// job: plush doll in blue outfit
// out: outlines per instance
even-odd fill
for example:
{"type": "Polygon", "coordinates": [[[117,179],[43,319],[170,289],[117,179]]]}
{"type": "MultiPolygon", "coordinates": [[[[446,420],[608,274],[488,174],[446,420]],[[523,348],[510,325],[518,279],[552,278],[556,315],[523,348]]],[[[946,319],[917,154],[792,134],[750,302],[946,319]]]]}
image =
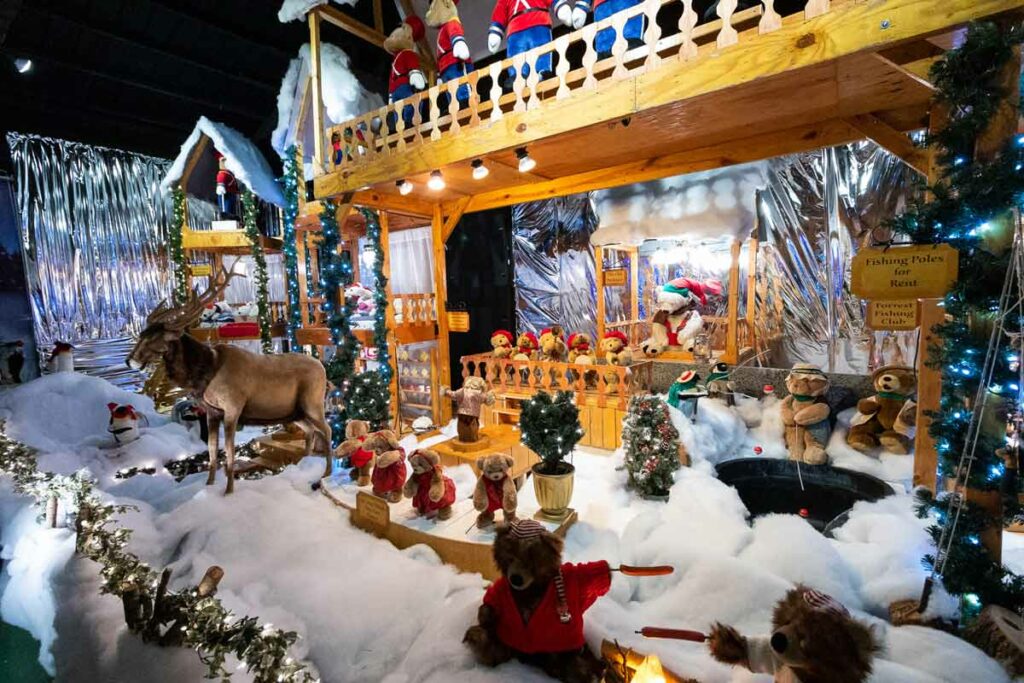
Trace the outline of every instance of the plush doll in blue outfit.
{"type": "MultiPolygon", "coordinates": [[[[553,0],[497,0],[494,7],[488,38],[488,47],[492,53],[499,51],[503,37],[507,40],[507,55],[511,57],[550,43],[552,39],[552,23],[550,13],[553,0]]],[[[558,0],[554,3],[557,16],[565,24],[571,24],[573,7],[570,0],[558,0]]],[[[552,54],[548,52],[539,56],[536,60],[536,67],[542,79],[553,73],[552,54]]],[[[530,65],[523,65],[522,75],[525,79],[530,73],[530,65]]],[[[510,68],[508,72],[510,79],[515,77],[514,69],[510,68]]]]}
{"type": "MultiPolygon", "coordinates": [[[[599,22],[617,13],[641,5],[641,0],[577,0],[572,10],[571,25],[577,29],[582,27],[586,22],[587,15],[592,9],[595,22],[599,22]]],[[[637,15],[628,20],[623,31],[627,44],[627,49],[631,49],[642,44],[645,21],[643,15],[637,15]]],[[[600,59],[610,56],[617,36],[615,28],[608,28],[597,32],[594,46],[600,59]]]]}

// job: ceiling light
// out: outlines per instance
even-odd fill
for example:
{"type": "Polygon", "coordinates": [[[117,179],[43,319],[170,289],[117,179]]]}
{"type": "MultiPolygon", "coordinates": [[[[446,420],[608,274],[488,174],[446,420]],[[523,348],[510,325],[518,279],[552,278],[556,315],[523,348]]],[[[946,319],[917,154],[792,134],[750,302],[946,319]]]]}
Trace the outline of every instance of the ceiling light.
{"type": "Polygon", "coordinates": [[[401,195],[408,195],[413,189],[413,184],[403,179],[396,182],[396,185],[401,195]]]}
{"type": "Polygon", "coordinates": [[[489,173],[489,169],[484,164],[483,159],[476,159],[472,161],[472,169],[473,167],[472,175],[475,180],[481,180],[487,177],[489,173]]]}
{"type": "Polygon", "coordinates": [[[536,167],[536,162],[528,153],[526,147],[522,147],[515,150],[518,161],[518,170],[522,173],[526,173],[532,170],[536,167]]]}
{"type": "Polygon", "coordinates": [[[428,188],[434,191],[439,191],[444,189],[446,185],[444,179],[440,170],[435,170],[430,173],[430,177],[427,183],[428,188]]]}
{"type": "Polygon", "coordinates": [[[16,68],[19,73],[24,74],[28,72],[32,69],[33,64],[31,59],[23,58],[15,58],[13,61],[16,68]]]}

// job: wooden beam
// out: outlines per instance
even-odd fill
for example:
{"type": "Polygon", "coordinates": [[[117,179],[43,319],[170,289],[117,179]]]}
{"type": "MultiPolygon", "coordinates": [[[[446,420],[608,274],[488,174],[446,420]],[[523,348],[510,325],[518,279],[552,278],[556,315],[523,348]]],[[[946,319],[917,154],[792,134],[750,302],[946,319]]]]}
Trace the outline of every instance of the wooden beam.
{"type": "MultiPolygon", "coordinates": [[[[434,286],[437,311],[439,381],[441,386],[451,387],[451,376],[449,330],[447,316],[447,281],[444,230],[444,219],[440,205],[435,205],[432,215],[432,245],[434,261],[434,286]]],[[[451,418],[451,401],[444,400],[441,404],[442,423],[446,424],[451,418]]]]}
{"type": "Polygon", "coordinates": [[[772,157],[846,143],[859,139],[861,135],[845,122],[834,119],[828,121],[752,137],[739,139],[711,147],[695,149],[650,159],[639,160],[622,165],[547,181],[474,195],[466,209],[468,213],[525,202],[641,182],[744,163],[772,157]]]}
{"type": "Polygon", "coordinates": [[[844,120],[868,138],[900,159],[908,166],[922,175],[927,176],[930,168],[930,155],[928,151],[917,147],[907,135],[890,127],[876,116],[869,114],[849,116],[844,120]]]}
{"type": "Polygon", "coordinates": [[[308,13],[308,20],[310,35],[310,72],[312,100],[312,118],[314,145],[312,160],[315,175],[320,175],[326,170],[324,163],[326,158],[324,109],[322,91],[322,55],[320,35],[320,14],[317,9],[308,13]]]}
{"type": "MultiPolygon", "coordinates": [[[[639,307],[641,292],[639,282],[639,247],[635,246],[625,248],[630,257],[630,285],[631,289],[630,316],[630,320],[635,321],[639,321],[639,307]]],[[[603,335],[597,341],[598,345],[603,335]]]]}
{"type": "Polygon", "coordinates": [[[204,134],[202,134],[198,143],[193,149],[189,156],[185,167],[178,182],[179,187],[185,192],[190,176],[210,141],[209,137],[204,134]]]}
{"type": "Polygon", "coordinates": [[[333,5],[323,4],[312,10],[310,14],[318,13],[326,21],[360,38],[373,45],[383,49],[385,37],[382,31],[369,27],[345,13],[333,5]]]}
{"type": "Polygon", "coordinates": [[[425,219],[432,217],[436,205],[410,195],[404,196],[397,194],[384,193],[373,190],[367,190],[354,193],[353,203],[357,205],[380,210],[386,210],[404,215],[421,217],[425,219]]]}
{"type": "Polygon", "coordinates": [[[931,90],[935,90],[934,84],[931,82],[929,74],[931,66],[944,54],[944,50],[928,40],[907,43],[873,53],[875,57],[919,84],[931,90]]]}
{"type": "Polygon", "coordinates": [[[373,0],[373,5],[374,27],[377,32],[383,34],[384,28],[383,19],[382,0],[373,0]]]}
{"type": "Polygon", "coordinates": [[[594,250],[596,286],[596,307],[597,339],[595,343],[596,348],[600,348],[601,339],[603,341],[606,328],[606,306],[604,282],[604,255],[605,249],[600,246],[595,246],[594,250]]]}
{"type": "MultiPolygon", "coordinates": [[[[748,240],[748,264],[747,283],[746,318],[749,336],[750,348],[756,352],[757,348],[756,309],[757,265],[759,242],[755,237],[748,240]]],[[[757,234],[756,226],[753,234],[757,234]]]]}
{"type": "Polygon", "coordinates": [[[456,227],[470,201],[470,197],[464,197],[455,201],[449,208],[448,214],[443,226],[442,237],[445,243],[456,227]]]}

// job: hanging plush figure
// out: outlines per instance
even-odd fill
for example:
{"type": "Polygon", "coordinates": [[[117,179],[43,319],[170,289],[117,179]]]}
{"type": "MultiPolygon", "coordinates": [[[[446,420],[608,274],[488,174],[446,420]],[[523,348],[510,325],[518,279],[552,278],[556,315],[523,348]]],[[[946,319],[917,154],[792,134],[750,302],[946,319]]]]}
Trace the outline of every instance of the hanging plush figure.
{"type": "MultiPolygon", "coordinates": [[[[552,39],[552,24],[550,14],[553,0],[497,0],[492,13],[492,22],[489,30],[488,43],[489,50],[493,53],[499,51],[503,37],[507,39],[507,56],[511,57],[550,43],[552,39]]],[[[558,0],[555,6],[558,19],[568,25],[572,20],[572,7],[571,0],[558,0]]],[[[542,79],[552,73],[552,54],[549,52],[537,57],[535,65],[542,79]]],[[[522,70],[523,79],[529,76],[530,66],[525,63],[522,70]]],[[[515,70],[510,66],[508,73],[511,80],[515,78],[515,70]]]]}
{"type": "Polygon", "coordinates": [[[238,219],[238,201],[239,189],[235,176],[226,166],[226,158],[219,152],[215,152],[219,168],[216,178],[216,190],[220,219],[238,219]]]}
{"type": "MultiPolygon", "coordinates": [[[[474,67],[470,54],[470,50],[466,41],[462,24],[457,11],[458,0],[432,0],[425,17],[427,25],[438,29],[436,57],[439,79],[442,83],[457,79],[473,71],[474,67]]],[[[470,94],[469,87],[464,85],[458,88],[457,97],[460,102],[467,102],[470,94]]]]}
{"type": "Polygon", "coordinates": [[[657,312],[651,321],[651,337],[640,345],[646,356],[656,356],[673,346],[683,350],[692,350],[693,340],[702,329],[703,322],[697,307],[707,304],[708,296],[719,296],[722,291],[721,283],[716,280],[709,280],[702,283],[690,278],[677,278],[659,288],[656,298],[657,312]]]}
{"type": "Polygon", "coordinates": [[[69,343],[57,341],[54,346],[49,361],[49,368],[51,372],[74,372],[75,368],[73,351],[74,347],[69,343]]]}
{"type": "MultiPolygon", "coordinates": [[[[576,29],[580,28],[585,24],[587,15],[592,9],[595,24],[617,13],[640,5],[642,0],[591,0],[577,0],[572,11],[571,26],[576,29]]],[[[625,25],[623,32],[627,43],[627,50],[643,45],[644,19],[642,13],[629,19],[625,25]]],[[[598,32],[594,40],[594,46],[599,58],[605,58],[611,55],[612,49],[617,37],[615,28],[608,28],[598,32]]]]}
{"type": "Polygon", "coordinates": [[[118,444],[126,444],[139,438],[139,416],[130,404],[121,405],[112,402],[107,404],[110,415],[108,430],[118,444]]]}
{"type": "MultiPolygon", "coordinates": [[[[389,102],[394,103],[410,96],[426,87],[426,80],[421,69],[420,58],[416,50],[416,42],[425,35],[425,25],[417,16],[410,16],[384,40],[384,49],[393,56],[389,80],[389,102]]],[[[412,104],[402,108],[402,117],[407,127],[412,124],[414,110],[412,104]]],[[[388,125],[395,125],[392,120],[388,125]]]]}

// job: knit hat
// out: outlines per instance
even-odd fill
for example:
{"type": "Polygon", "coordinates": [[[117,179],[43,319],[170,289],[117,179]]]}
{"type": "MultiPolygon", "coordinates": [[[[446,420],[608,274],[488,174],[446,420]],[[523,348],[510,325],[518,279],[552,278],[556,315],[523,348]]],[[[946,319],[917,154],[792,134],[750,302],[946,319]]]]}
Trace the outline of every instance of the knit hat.
{"type": "Polygon", "coordinates": [[[575,349],[579,342],[579,350],[589,350],[590,346],[589,338],[583,333],[576,332],[570,335],[568,339],[567,344],[570,349],[575,349]]]}
{"type": "Polygon", "coordinates": [[[545,528],[537,521],[530,519],[514,519],[509,526],[509,530],[512,537],[518,540],[523,540],[535,538],[540,536],[546,532],[545,528]]]}
{"type": "Polygon", "coordinates": [[[492,343],[496,337],[504,337],[507,341],[510,346],[514,344],[514,339],[512,333],[507,330],[500,329],[494,331],[491,336],[492,343]]]}
{"type": "Polygon", "coordinates": [[[519,336],[524,337],[528,340],[531,349],[537,349],[539,345],[538,340],[536,335],[531,332],[526,332],[519,336]]]}
{"type": "Polygon", "coordinates": [[[840,616],[850,617],[849,611],[843,604],[826,594],[810,588],[804,588],[801,592],[804,600],[808,605],[815,609],[830,612],[840,616]]]}
{"type": "Polygon", "coordinates": [[[412,36],[414,41],[418,41],[425,36],[425,26],[422,20],[418,17],[414,15],[411,15],[405,18],[404,23],[408,25],[412,31],[412,36]]]}
{"type": "Polygon", "coordinates": [[[626,335],[620,330],[612,330],[605,333],[604,338],[607,339],[617,339],[621,341],[624,346],[628,346],[628,339],[626,335]]]}
{"type": "Polygon", "coordinates": [[[793,365],[790,374],[795,375],[808,375],[818,377],[823,377],[825,374],[820,368],[813,364],[809,363],[798,363],[793,365]]]}

